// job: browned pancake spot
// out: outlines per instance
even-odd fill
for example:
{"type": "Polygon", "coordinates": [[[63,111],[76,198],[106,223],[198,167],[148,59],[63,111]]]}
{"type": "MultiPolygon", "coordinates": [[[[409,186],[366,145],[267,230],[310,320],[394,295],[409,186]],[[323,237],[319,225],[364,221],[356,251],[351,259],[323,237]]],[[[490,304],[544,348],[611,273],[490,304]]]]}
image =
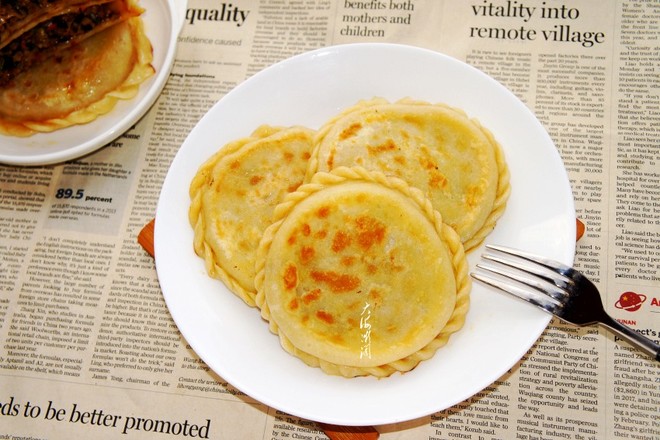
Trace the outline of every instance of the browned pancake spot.
{"type": "Polygon", "coordinates": [[[287,187],[287,192],[291,193],[292,192],[296,191],[298,188],[302,183],[302,181],[299,181],[287,187]]]}
{"type": "Polygon", "coordinates": [[[351,238],[349,234],[343,231],[337,231],[333,237],[332,244],[331,248],[333,252],[338,253],[348,247],[351,243],[351,238]]]}
{"type": "Polygon", "coordinates": [[[360,130],[362,126],[360,123],[354,123],[348,127],[340,133],[339,138],[340,140],[344,140],[354,136],[360,130]]]}
{"type": "Polygon", "coordinates": [[[446,177],[441,173],[437,171],[435,171],[430,173],[429,184],[430,187],[437,188],[442,188],[446,187],[448,182],[446,177]]]}
{"type": "Polygon", "coordinates": [[[345,256],[341,258],[341,264],[344,266],[348,267],[352,266],[355,262],[355,259],[357,259],[353,256],[345,256]]]}
{"type": "Polygon", "coordinates": [[[297,309],[298,309],[299,305],[298,299],[296,298],[294,298],[289,302],[288,307],[289,309],[293,311],[297,309]]]}
{"type": "Polygon", "coordinates": [[[322,292],[321,289],[317,288],[307,293],[302,296],[302,300],[305,305],[309,305],[311,302],[316,301],[320,298],[322,292]]]}
{"type": "Polygon", "coordinates": [[[316,317],[320,320],[328,324],[332,324],[334,323],[334,319],[333,315],[329,313],[322,310],[318,310],[315,314],[316,317]]]}
{"type": "Polygon", "coordinates": [[[308,264],[313,258],[315,254],[315,251],[313,247],[303,246],[300,251],[300,253],[301,263],[304,265],[308,264]]]}
{"type": "Polygon", "coordinates": [[[360,284],[360,278],[346,274],[342,274],[332,271],[320,271],[312,271],[310,275],[314,281],[324,283],[334,292],[339,293],[348,292],[357,288],[360,284]]]}
{"type": "Polygon", "coordinates": [[[326,207],[322,207],[317,211],[316,215],[320,218],[327,218],[330,213],[330,207],[324,206],[326,207]]]}
{"type": "Polygon", "coordinates": [[[383,242],[386,230],[386,226],[373,217],[365,216],[361,216],[355,220],[357,227],[357,242],[362,249],[367,250],[374,244],[383,242]]]}
{"type": "Polygon", "coordinates": [[[328,170],[332,170],[334,165],[334,150],[333,152],[329,153],[326,161],[326,165],[328,168],[328,170]]]}
{"type": "Polygon", "coordinates": [[[298,279],[297,278],[297,269],[295,265],[291,264],[286,267],[283,278],[285,287],[290,290],[295,288],[297,284],[298,279]]]}
{"type": "Polygon", "coordinates": [[[397,147],[393,140],[389,139],[384,143],[380,145],[372,146],[368,146],[366,147],[369,152],[374,155],[377,154],[383,153],[389,151],[393,151],[397,149],[397,147]]]}

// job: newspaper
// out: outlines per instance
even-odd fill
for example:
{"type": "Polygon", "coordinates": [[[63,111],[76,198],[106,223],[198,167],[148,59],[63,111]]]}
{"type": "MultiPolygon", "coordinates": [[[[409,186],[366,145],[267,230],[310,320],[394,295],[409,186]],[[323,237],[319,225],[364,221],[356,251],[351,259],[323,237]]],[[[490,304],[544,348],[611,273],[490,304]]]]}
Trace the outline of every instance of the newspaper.
{"type": "MultiPolygon", "coordinates": [[[[575,264],[599,286],[609,314],[656,341],[660,338],[660,10],[657,0],[614,1],[610,0],[366,0],[236,1],[189,0],[174,66],[165,89],[151,110],[130,130],[94,154],[62,164],[39,167],[0,166],[0,439],[116,438],[327,439],[320,425],[271,409],[236,390],[207,367],[181,337],[163,301],[152,259],[136,242],[139,231],[154,215],[160,188],[171,161],[190,130],[219,98],[256,72],[287,57],[324,46],[356,42],[390,42],[429,48],[468,62],[502,82],[533,110],[556,143],[570,175],[578,217],[586,224],[586,234],[578,243],[575,264]]],[[[554,319],[535,345],[511,371],[467,401],[421,419],[376,428],[382,439],[547,439],[660,438],[660,370],[657,363],[601,329],[569,327],[554,319]]]]}

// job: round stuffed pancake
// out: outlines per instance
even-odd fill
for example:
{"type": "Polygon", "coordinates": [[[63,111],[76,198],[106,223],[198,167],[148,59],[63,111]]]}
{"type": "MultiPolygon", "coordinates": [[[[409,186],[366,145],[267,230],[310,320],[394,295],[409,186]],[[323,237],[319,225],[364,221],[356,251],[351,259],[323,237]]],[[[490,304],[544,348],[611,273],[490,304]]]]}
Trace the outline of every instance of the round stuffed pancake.
{"type": "MultiPolygon", "coordinates": [[[[14,39],[0,44],[0,57],[3,61],[0,71],[0,133],[16,136],[28,136],[38,132],[46,132],[90,122],[113,109],[118,100],[131,99],[136,96],[140,85],[154,74],[152,47],[144,32],[142,19],[138,16],[143,12],[132,0],[78,2],[55,0],[46,9],[31,11],[40,18],[31,20],[23,16],[23,30],[15,24],[13,31],[2,29],[4,35],[14,39]],[[28,46],[34,49],[26,53],[22,48],[28,46]]],[[[9,24],[18,20],[14,17],[9,24]]],[[[29,3],[35,5],[38,1],[29,3]]]]}
{"type": "Polygon", "coordinates": [[[491,232],[504,209],[509,192],[509,174],[500,146],[489,132],[463,112],[446,105],[407,100],[390,103],[382,98],[359,102],[328,121],[318,132],[307,175],[308,181],[317,171],[329,171],[342,166],[358,166],[396,176],[423,191],[443,217],[444,221],[457,231],[467,251],[474,248],[491,232]]]}
{"type": "Polygon", "coordinates": [[[194,247],[197,254],[204,258],[209,275],[224,282],[228,289],[237,295],[249,305],[254,306],[255,289],[254,284],[256,250],[263,233],[271,223],[275,206],[281,202],[287,194],[296,190],[303,180],[311,151],[314,131],[303,127],[282,127],[261,126],[250,136],[227,144],[201,166],[190,186],[191,205],[189,209],[189,219],[194,231],[194,247]]]}
{"type": "Polygon", "coordinates": [[[465,255],[460,238],[452,228],[442,222],[442,218],[420,191],[401,180],[359,168],[340,167],[329,173],[317,173],[312,180],[290,195],[276,208],[274,222],[265,232],[259,248],[256,270],[257,303],[271,330],[278,335],[285,350],[329,374],[351,377],[370,375],[380,377],[410,370],[423,360],[431,357],[463,324],[468,307],[470,286],[465,255]]]}

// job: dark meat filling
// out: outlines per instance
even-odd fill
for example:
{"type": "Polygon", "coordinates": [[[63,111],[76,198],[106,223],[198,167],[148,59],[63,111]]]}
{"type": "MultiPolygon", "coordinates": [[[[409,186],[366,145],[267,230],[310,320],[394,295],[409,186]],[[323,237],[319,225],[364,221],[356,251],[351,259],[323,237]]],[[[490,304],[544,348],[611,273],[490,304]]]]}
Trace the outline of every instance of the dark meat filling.
{"type": "Polygon", "coordinates": [[[85,34],[102,24],[118,18],[120,12],[107,4],[88,7],[83,10],[57,16],[45,22],[25,33],[0,50],[0,86],[6,85],[19,73],[53,55],[53,49],[70,43],[77,37],[85,34]]]}
{"type": "Polygon", "coordinates": [[[9,28],[16,22],[22,20],[36,11],[50,7],[51,4],[56,3],[62,3],[62,0],[15,0],[5,1],[3,0],[0,4],[0,38],[5,38],[8,27],[9,28]]]}
{"type": "MultiPolygon", "coordinates": [[[[49,4],[56,3],[63,3],[62,0],[15,0],[4,2],[0,5],[0,17],[10,17],[14,16],[19,17],[24,17],[39,8],[48,7],[49,4]]],[[[0,19],[0,29],[2,29],[4,19],[0,19]]]]}

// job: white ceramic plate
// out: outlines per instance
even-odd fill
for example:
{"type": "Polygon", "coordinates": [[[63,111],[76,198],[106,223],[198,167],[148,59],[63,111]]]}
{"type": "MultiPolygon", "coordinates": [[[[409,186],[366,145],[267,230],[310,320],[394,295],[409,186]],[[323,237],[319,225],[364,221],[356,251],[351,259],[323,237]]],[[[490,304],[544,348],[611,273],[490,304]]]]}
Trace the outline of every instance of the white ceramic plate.
{"type": "MultiPolygon", "coordinates": [[[[316,129],[332,115],[362,99],[380,96],[394,100],[405,97],[451,104],[479,119],[503,144],[511,173],[512,192],[508,208],[487,241],[528,250],[572,265],[575,247],[575,214],[569,180],[555,146],[533,114],[510,92],[485,74],[459,61],[432,51],[405,46],[378,44],[357,44],[331,47],[297,56],[272,66],[250,78],[221,99],[195,127],[179,151],[164,182],[156,216],[155,245],[157,271],[167,305],[183,336],[211,369],[239,389],[264,404],[307,419],[343,425],[375,425],[413,419],[442,410],[468,398],[500,378],[525,354],[549,322],[549,316],[537,309],[475,283],[466,324],[431,360],[422,363],[412,372],[379,380],[372,378],[347,379],[329,376],[285,353],[256,310],[248,307],[226,290],[221,283],[206,276],[203,261],[192,252],[193,234],[187,218],[189,184],[199,165],[226,142],[247,135],[260,124],[288,125],[302,124],[316,129]]],[[[479,249],[469,256],[472,266],[480,254],[479,249]]]]}
{"type": "Polygon", "coordinates": [[[0,135],[0,163],[14,165],[47,165],[77,158],[94,151],[114,140],[141,118],[153,104],[165,85],[174,60],[177,38],[183,22],[186,0],[141,0],[140,4],[145,10],[142,16],[145,26],[145,31],[153,46],[153,64],[157,74],[141,85],[137,96],[133,100],[119,101],[111,112],[98,118],[89,124],[78,125],[48,133],[41,133],[25,138],[0,135]]]}

